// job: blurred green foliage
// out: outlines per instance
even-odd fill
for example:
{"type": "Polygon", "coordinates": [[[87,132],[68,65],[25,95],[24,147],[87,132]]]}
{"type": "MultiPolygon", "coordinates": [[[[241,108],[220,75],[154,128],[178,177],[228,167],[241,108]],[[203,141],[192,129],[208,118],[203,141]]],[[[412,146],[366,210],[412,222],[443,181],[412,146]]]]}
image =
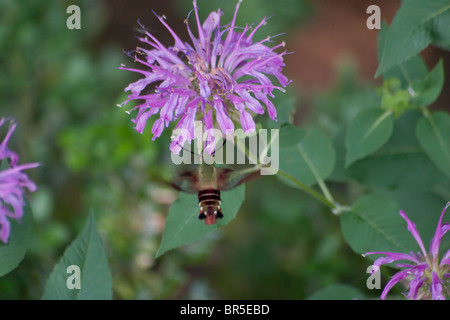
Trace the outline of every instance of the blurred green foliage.
{"type": "MultiPolygon", "coordinates": [[[[307,196],[282,184],[274,177],[266,177],[246,185],[246,199],[236,219],[228,226],[191,245],[169,252],[155,261],[154,256],[159,245],[168,207],[176,200],[176,193],[155,181],[170,176],[175,169],[170,164],[167,133],[153,143],[148,129],[142,136],[134,131],[130,116],[115,106],[126,99],[122,89],[132,80],[132,75],[116,69],[121,63],[132,64],[119,43],[100,42],[108,19],[105,8],[106,2],[83,0],[76,2],[82,9],[82,30],[67,30],[66,23],[68,1],[25,0],[0,2],[2,25],[0,29],[0,115],[13,116],[18,120],[18,127],[12,143],[21,156],[21,162],[38,161],[43,165],[29,174],[40,188],[31,198],[35,221],[33,241],[25,259],[17,269],[0,280],[0,299],[39,299],[42,295],[46,280],[63,250],[81,230],[89,213],[95,213],[104,242],[113,278],[114,299],[175,299],[179,298],[266,299],[303,299],[327,285],[339,283],[353,284],[356,288],[365,288],[367,261],[352,252],[343,240],[338,219],[307,196]]],[[[315,123],[328,132],[337,133],[366,102],[378,99],[372,88],[362,88],[351,75],[343,74],[337,88],[321,95],[314,102],[318,109],[315,123]]],[[[285,0],[283,5],[273,1],[264,1],[264,6],[250,0],[243,2],[238,18],[240,24],[258,22],[265,16],[274,14],[261,36],[288,31],[311,13],[311,8],[305,1],[285,0]]],[[[234,11],[235,2],[199,1],[202,15],[220,6],[229,20],[234,11]]],[[[184,20],[190,8],[191,1],[174,1],[173,6],[184,20]]],[[[349,191],[338,182],[331,186],[338,197],[349,191]]],[[[358,186],[351,186],[350,190],[358,190],[358,186]]]]}
{"type": "MultiPolygon", "coordinates": [[[[277,1],[267,0],[245,0],[240,5],[236,20],[236,26],[243,27],[247,24],[250,26],[255,26],[265,18],[269,18],[266,25],[262,26],[255,35],[255,40],[286,33],[294,27],[299,25],[313,13],[313,7],[310,1],[304,0],[281,0],[277,1]]],[[[202,21],[207,18],[211,11],[217,11],[219,7],[223,13],[221,20],[221,25],[225,25],[231,22],[234,15],[238,0],[197,0],[197,5],[199,9],[199,16],[202,21]]],[[[188,12],[193,11],[192,1],[186,0],[175,0],[175,7],[181,17],[186,17],[188,12]]],[[[189,18],[194,19],[194,15],[189,18]]]]}
{"type": "Polygon", "coordinates": [[[111,238],[104,241],[109,245],[112,261],[117,260],[117,269],[133,267],[137,256],[152,249],[158,243],[157,230],[148,232],[155,238],[146,239],[144,245],[131,239],[139,237],[137,229],[146,224],[130,223],[145,213],[143,219],[152,220],[152,211],[158,210],[160,206],[144,196],[152,191],[147,179],[151,172],[160,172],[165,170],[156,164],[158,155],[164,153],[162,145],[151,144],[148,136],[137,134],[133,131],[129,116],[114,105],[125,99],[123,89],[131,76],[117,69],[127,56],[121,52],[121,47],[115,43],[96,46],[106,22],[103,3],[99,1],[82,1],[77,4],[82,8],[82,30],[67,30],[66,25],[66,9],[70,2],[26,1],[19,2],[9,1],[2,4],[2,36],[0,40],[2,71],[0,78],[0,102],[2,115],[15,117],[19,124],[12,142],[21,156],[21,162],[38,161],[43,166],[29,174],[40,188],[32,197],[35,223],[35,240],[23,264],[7,277],[0,279],[0,296],[5,299],[18,298],[40,298],[45,280],[63,249],[81,229],[84,220],[91,211],[100,217],[101,230],[111,238]]]}

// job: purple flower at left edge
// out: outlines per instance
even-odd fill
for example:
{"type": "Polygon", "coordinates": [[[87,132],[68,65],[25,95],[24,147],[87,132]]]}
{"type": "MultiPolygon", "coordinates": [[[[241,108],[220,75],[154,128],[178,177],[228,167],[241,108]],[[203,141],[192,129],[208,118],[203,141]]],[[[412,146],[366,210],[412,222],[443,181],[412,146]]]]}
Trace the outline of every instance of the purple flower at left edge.
{"type": "MultiPolygon", "coordinates": [[[[19,158],[16,153],[8,149],[7,144],[16,127],[16,123],[12,123],[9,128],[5,137],[0,145],[0,164],[4,161],[8,161],[10,167],[0,171],[0,240],[5,243],[8,243],[10,235],[10,218],[18,220],[23,216],[23,208],[25,204],[24,199],[24,190],[25,188],[32,192],[36,190],[36,186],[22,170],[38,167],[39,163],[18,164],[19,158]]],[[[0,128],[6,123],[6,118],[0,118],[0,128]]]]}
{"type": "Polygon", "coordinates": [[[150,48],[137,47],[133,59],[142,65],[143,69],[127,68],[122,65],[119,69],[132,71],[142,74],[143,78],[127,86],[125,90],[131,92],[126,101],[118,106],[122,106],[133,100],[144,101],[127,112],[138,110],[137,116],[133,121],[138,132],[143,133],[148,119],[153,116],[159,114],[152,126],[153,140],[159,137],[170,122],[178,120],[169,150],[178,154],[184,143],[196,139],[195,120],[202,120],[205,135],[210,136],[216,122],[224,135],[234,132],[235,127],[234,122],[238,122],[246,134],[256,131],[253,115],[265,113],[265,109],[272,120],[276,120],[277,112],[269,97],[274,97],[273,90],[283,90],[291,82],[281,73],[284,66],[283,57],[287,52],[275,53],[276,48],[284,47],[284,42],[271,47],[267,46],[274,37],[268,37],[254,43],[253,38],[256,31],[267,22],[266,18],[254,26],[239,27],[235,25],[237,13],[242,0],[238,0],[232,21],[228,24],[221,25],[222,10],[212,11],[202,24],[199,19],[197,3],[193,1],[197,31],[195,36],[191,30],[188,22],[189,16],[185,23],[191,42],[183,42],[165,21],[165,17],[156,16],[174,38],[174,45],[166,48],[151,32],[145,31],[146,36],[138,39],[150,48]],[[176,129],[180,129],[183,134],[177,134],[176,129]],[[280,85],[272,84],[275,79],[280,85]]]}
{"type": "MultiPolygon", "coordinates": [[[[449,293],[450,281],[450,249],[439,259],[439,249],[443,235],[450,229],[450,223],[447,222],[443,223],[443,218],[446,210],[450,205],[449,201],[444,208],[441,214],[434,236],[431,241],[428,252],[426,249],[415,225],[402,210],[398,213],[406,220],[408,229],[420,247],[420,251],[416,253],[412,252],[408,253],[382,252],[368,252],[364,255],[382,254],[383,256],[375,260],[374,265],[379,268],[382,264],[391,263],[397,261],[409,261],[406,263],[397,263],[396,267],[404,269],[394,275],[386,285],[381,295],[381,299],[385,299],[391,288],[400,281],[406,285],[409,291],[405,296],[409,299],[416,300],[445,300],[445,295],[449,293]]],[[[374,271],[378,270],[375,267],[374,271]]]]}

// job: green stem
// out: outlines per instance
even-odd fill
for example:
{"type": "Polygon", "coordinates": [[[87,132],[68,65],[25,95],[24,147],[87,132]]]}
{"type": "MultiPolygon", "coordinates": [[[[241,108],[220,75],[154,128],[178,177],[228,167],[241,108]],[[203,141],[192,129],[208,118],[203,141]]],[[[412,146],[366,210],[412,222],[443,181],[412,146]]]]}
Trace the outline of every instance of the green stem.
{"type": "Polygon", "coordinates": [[[280,176],[292,182],[293,183],[302,190],[320,202],[327,206],[333,210],[337,210],[338,208],[334,202],[335,201],[331,201],[318,192],[302,183],[288,174],[280,170],[276,173],[280,176]]]}
{"type": "Polygon", "coordinates": [[[248,168],[240,170],[239,169],[239,174],[242,175],[243,175],[255,172],[259,170],[261,170],[261,166],[260,165],[256,165],[253,167],[248,168]]]}
{"type": "MultiPolygon", "coordinates": [[[[294,183],[298,187],[305,192],[317,200],[330,208],[334,214],[339,215],[343,213],[351,210],[351,207],[346,206],[342,206],[338,203],[335,200],[325,183],[320,177],[313,169],[313,173],[316,179],[322,194],[307,186],[298,180],[286,173],[282,171],[278,170],[277,174],[294,183]]],[[[237,139],[236,144],[239,149],[244,152],[248,159],[256,164],[254,167],[242,170],[245,171],[252,172],[260,169],[262,165],[258,160],[254,158],[245,145],[241,143],[240,139],[237,139]]],[[[261,154],[260,159],[264,158],[267,154],[267,153],[275,138],[276,137],[272,137],[271,141],[266,147],[261,154]]],[[[308,162],[309,158],[304,160],[308,162]]]]}
{"type": "Polygon", "coordinates": [[[256,165],[258,164],[258,159],[255,159],[248,149],[245,145],[245,139],[243,145],[241,139],[236,139],[236,146],[242,151],[243,151],[247,158],[248,159],[256,165]]]}
{"type": "MultiPolygon", "coordinates": [[[[302,152],[301,151],[301,155],[307,165],[310,169],[314,176],[321,190],[323,195],[324,195],[328,202],[329,202],[333,204],[337,203],[336,202],[330,192],[322,178],[321,178],[319,173],[318,173],[308,157],[302,152]]],[[[333,209],[335,209],[335,205],[333,209]]]]}
{"type": "Polygon", "coordinates": [[[411,87],[411,84],[412,82],[409,75],[406,70],[403,64],[400,64],[400,69],[405,78],[407,82],[409,87],[411,87]]]}
{"type": "Polygon", "coordinates": [[[430,119],[430,121],[432,120],[431,115],[431,111],[430,113],[429,109],[425,108],[421,108],[421,113],[422,111],[423,116],[429,119],[430,119]]]}
{"type": "Polygon", "coordinates": [[[260,154],[259,158],[262,162],[267,155],[269,150],[272,146],[272,145],[276,138],[278,138],[279,134],[279,130],[273,135],[272,135],[271,139],[269,143],[269,145],[268,143],[260,154]]]}
{"type": "Polygon", "coordinates": [[[325,183],[321,178],[318,182],[318,184],[323,194],[328,201],[335,204],[336,202],[331,193],[327,187],[325,183]]]}

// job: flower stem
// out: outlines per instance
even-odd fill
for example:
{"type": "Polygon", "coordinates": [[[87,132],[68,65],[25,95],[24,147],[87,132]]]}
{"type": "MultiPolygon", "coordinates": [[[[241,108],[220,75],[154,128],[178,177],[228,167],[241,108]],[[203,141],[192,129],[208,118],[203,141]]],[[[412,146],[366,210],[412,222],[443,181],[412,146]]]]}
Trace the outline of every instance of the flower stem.
{"type": "Polygon", "coordinates": [[[243,143],[241,140],[242,139],[236,139],[236,145],[246,156],[248,160],[252,163],[256,165],[258,165],[258,159],[254,157],[254,156],[248,149],[245,144],[245,140],[243,143]]]}
{"type": "Polygon", "coordinates": [[[431,115],[430,111],[426,108],[421,108],[421,113],[422,111],[423,116],[431,120],[431,115]]]}
{"type": "MultiPolygon", "coordinates": [[[[318,174],[318,173],[313,170],[313,173],[316,179],[322,194],[304,184],[295,178],[291,176],[285,172],[278,170],[276,174],[290,181],[302,190],[311,196],[331,209],[334,214],[339,215],[343,213],[351,210],[351,207],[345,206],[341,206],[334,198],[323,180],[318,174]]],[[[246,170],[250,171],[255,171],[260,169],[262,165],[249,151],[243,143],[237,138],[236,144],[239,149],[244,152],[246,156],[251,162],[256,163],[255,167],[246,170]]],[[[269,144],[265,146],[265,148],[260,156],[260,160],[265,157],[273,142],[276,137],[272,137],[272,138],[269,144]]]]}
{"type": "Polygon", "coordinates": [[[334,198],[331,193],[327,187],[325,183],[321,178],[318,182],[318,184],[323,194],[328,201],[332,203],[336,203],[335,199],[334,198]]]}

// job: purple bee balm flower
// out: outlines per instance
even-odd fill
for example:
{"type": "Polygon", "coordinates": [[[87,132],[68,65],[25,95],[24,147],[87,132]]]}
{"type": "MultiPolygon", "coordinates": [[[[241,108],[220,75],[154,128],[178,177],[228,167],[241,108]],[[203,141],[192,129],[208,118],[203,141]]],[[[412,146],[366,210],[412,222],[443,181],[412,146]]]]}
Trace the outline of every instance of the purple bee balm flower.
{"type": "MultiPolygon", "coordinates": [[[[36,186],[22,170],[33,168],[40,165],[37,163],[32,163],[19,165],[17,164],[19,159],[17,154],[8,149],[7,144],[17,124],[13,123],[10,127],[4,139],[0,145],[0,165],[4,159],[9,162],[10,168],[0,171],[0,240],[5,243],[7,243],[10,235],[10,223],[8,218],[11,218],[19,220],[23,215],[24,197],[24,188],[26,188],[30,191],[36,191],[36,186]]],[[[6,119],[2,118],[0,120],[0,127],[5,123],[6,119]]]]}
{"type": "Polygon", "coordinates": [[[132,92],[121,106],[133,100],[144,101],[129,111],[137,110],[138,114],[133,121],[138,132],[142,133],[149,118],[159,113],[159,118],[153,122],[152,131],[154,141],[170,123],[178,119],[177,128],[181,132],[172,137],[171,150],[178,154],[185,141],[191,142],[195,137],[194,123],[196,119],[201,119],[205,127],[204,133],[216,123],[224,135],[235,129],[234,121],[239,121],[245,133],[255,132],[255,124],[253,114],[264,114],[263,103],[271,119],[276,120],[277,113],[275,107],[268,97],[274,97],[274,89],[281,90],[291,82],[280,72],[284,66],[283,57],[287,52],[276,53],[275,49],[285,46],[284,42],[270,48],[266,44],[272,40],[270,36],[258,42],[253,41],[254,34],[262,26],[266,24],[266,17],[255,27],[248,26],[240,27],[235,26],[236,17],[241,1],[239,0],[231,23],[222,26],[220,19],[222,14],[220,10],[211,12],[203,24],[200,23],[196,1],[193,2],[197,29],[197,36],[191,31],[187,18],[185,22],[192,43],[183,42],[173,30],[168,26],[163,17],[157,17],[171,34],[175,42],[172,47],[165,47],[149,32],[145,31],[146,37],[138,39],[152,48],[148,49],[137,47],[134,60],[143,65],[145,69],[135,69],[122,66],[118,69],[133,71],[141,74],[145,77],[131,84],[124,90],[132,92]],[[271,79],[279,81],[279,86],[273,84],[271,79]],[[148,87],[155,89],[150,94],[148,87]]]}
{"type": "Polygon", "coordinates": [[[400,260],[405,261],[409,261],[409,263],[398,263],[396,266],[404,269],[395,274],[386,285],[381,295],[381,299],[385,299],[391,288],[400,281],[406,281],[409,285],[409,293],[405,296],[410,299],[419,300],[424,299],[445,300],[443,292],[443,284],[448,284],[448,279],[450,276],[450,248],[444,255],[440,261],[439,256],[439,248],[442,237],[450,228],[450,223],[446,222],[442,223],[443,217],[447,208],[450,206],[450,201],[444,208],[442,212],[433,238],[430,245],[429,251],[427,252],[421,238],[415,225],[402,210],[398,213],[404,218],[407,223],[407,227],[418,244],[421,251],[416,253],[412,252],[408,254],[403,253],[385,252],[368,252],[364,255],[382,254],[384,256],[375,260],[374,265],[379,267],[384,264],[400,260]]]}

